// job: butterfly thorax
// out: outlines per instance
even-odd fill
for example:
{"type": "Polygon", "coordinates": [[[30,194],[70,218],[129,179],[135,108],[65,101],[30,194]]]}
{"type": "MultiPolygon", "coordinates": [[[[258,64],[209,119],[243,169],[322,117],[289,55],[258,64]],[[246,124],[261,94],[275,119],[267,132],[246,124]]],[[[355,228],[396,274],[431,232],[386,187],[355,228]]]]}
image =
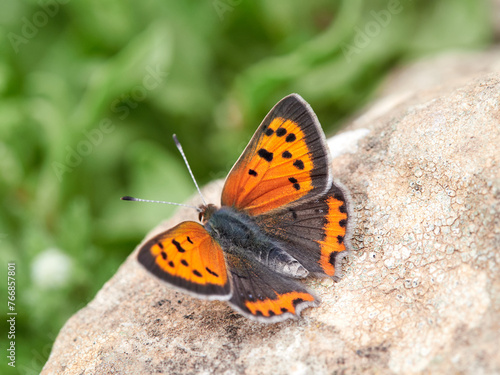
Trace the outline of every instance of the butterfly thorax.
{"type": "Polygon", "coordinates": [[[210,234],[220,245],[224,251],[229,254],[236,255],[243,253],[248,257],[249,255],[256,260],[265,265],[274,271],[290,277],[301,278],[308,276],[308,271],[294,258],[286,252],[282,243],[270,237],[262,231],[251,217],[244,212],[235,209],[231,207],[224,207],[218,208],[212,205],[207,205],[206,210],[203,214],[205,228],[210,234]]]}

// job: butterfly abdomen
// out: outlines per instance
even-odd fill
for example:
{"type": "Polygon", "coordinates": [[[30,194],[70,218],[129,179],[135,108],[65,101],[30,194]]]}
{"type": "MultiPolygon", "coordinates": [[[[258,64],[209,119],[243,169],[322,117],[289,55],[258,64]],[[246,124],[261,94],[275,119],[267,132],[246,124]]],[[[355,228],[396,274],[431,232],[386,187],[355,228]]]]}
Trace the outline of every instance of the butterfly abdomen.
{"type": "Polygon", "coordinates": [[[246,256],[250,256],[266,266],[271,270],[289,277],[298,278],[303,278],[307,276],[309,272],[293,257],[287,253],[282,244],[266,235],[249,216],[228,207],[224,207],[212,214],[205,226],[206,229],[221,246],[224,252],[234,255],[240,254],[244,252],[246,256]]]}

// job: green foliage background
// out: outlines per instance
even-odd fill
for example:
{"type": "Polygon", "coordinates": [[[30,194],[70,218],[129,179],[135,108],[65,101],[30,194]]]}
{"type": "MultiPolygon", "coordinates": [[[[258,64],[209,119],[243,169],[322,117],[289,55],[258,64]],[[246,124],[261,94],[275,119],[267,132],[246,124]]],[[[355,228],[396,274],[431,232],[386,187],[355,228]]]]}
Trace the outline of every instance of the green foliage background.
{"type": "Polygon", "coordinates": [[[298,91],[315,110],[327,133],[331,133],[340,121],[367,102],[381,80],[393,66],[426,55],[452,49],[472,49],[488,47],[492,38],[489,2],[474,0],[369,0],[262,1],[225,0],[101,1],[42,0],[2,1],[0,17],[0,232],[1,346],[0,373],[8,373],[7,358],[7,262],[14,261],[17,266],[16,312],[16,369],[11,373],[38,374],[47,358],[52,344],[63,323],[94,296],[149,230],[171,214],[172,207],[121,202],[118,197],[125,195],[182,202],[195,191],[170,136],[177,133],[200,184],[225,176],[265,114],[282,96],[298,91]],[[35,258],[49,249],[57,249],[71,259],[70,277],[60,286],[38,285],[32,273],[35,258]],[[150,78],[157,76],[155,88],[150,78]]]}

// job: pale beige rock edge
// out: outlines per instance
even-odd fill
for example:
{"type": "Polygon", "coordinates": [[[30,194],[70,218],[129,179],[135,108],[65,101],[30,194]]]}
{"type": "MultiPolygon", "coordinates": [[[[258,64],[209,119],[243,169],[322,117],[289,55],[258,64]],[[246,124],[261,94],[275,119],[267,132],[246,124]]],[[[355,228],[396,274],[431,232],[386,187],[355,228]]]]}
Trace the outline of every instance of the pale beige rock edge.
{"type": "MultiPolygon", "coordinates": [[[[155,373],[262,374],[405,373],[500,373],[500,250],[500,75],[489,74],[472,80],[458,88],[441,88],[410,96],[386,112],[352,124],[345,131],[366,127],[370,132],[358,141],[357,151],[339,156],[333,162],[334,173],[351,191],[357,224],[353,240],[354,251],[344,266],[344,277],[338,284],[326,279],[309,278],[306,282],[322,299],[320,307],[305,310],[301,320],[268,325],[252,322],[233,312],[225,303],[201,301],[173,291],[150,276],[137,264],[133,253],[114,276],[88,305],[69,320],[59,334],[42,374],[150,374],[155,373]]],[[[159,231],[185,219],[195,219],[194,212],[183,210],[154,231],[159,231]]],[[[218,203],[221,183],[217,181],[206,190],[211,200],[218,203]]]]}

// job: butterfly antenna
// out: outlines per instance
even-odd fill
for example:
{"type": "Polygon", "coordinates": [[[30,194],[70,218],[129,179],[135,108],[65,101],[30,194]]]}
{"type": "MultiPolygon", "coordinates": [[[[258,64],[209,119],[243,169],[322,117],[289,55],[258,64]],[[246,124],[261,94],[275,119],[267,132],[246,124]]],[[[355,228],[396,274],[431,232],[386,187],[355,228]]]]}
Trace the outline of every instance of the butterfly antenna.
{"type": "Polygon", "coordinates": [[[193,206],[185,204],[172,202],[165,201],[149,200],[131,197],[132,196],[124,196],[120,198],[122,199],[120,200],[133,201],[145,202],[156,203],[160,203],[172,205],[181,206],[192,208],[193,208],[199,212],[203,211],[200,208],[193,206]]]}
{"type": "Polygon", "coordinates": [[[182,147],[175,134],[174,133],[173,138],[175,143],[178,149],[181,154],[189,172],[194,183],[196,187],[204,205],[206,206],[207,204],[203,196],[195,178],[190,167],[182,147]]]}

